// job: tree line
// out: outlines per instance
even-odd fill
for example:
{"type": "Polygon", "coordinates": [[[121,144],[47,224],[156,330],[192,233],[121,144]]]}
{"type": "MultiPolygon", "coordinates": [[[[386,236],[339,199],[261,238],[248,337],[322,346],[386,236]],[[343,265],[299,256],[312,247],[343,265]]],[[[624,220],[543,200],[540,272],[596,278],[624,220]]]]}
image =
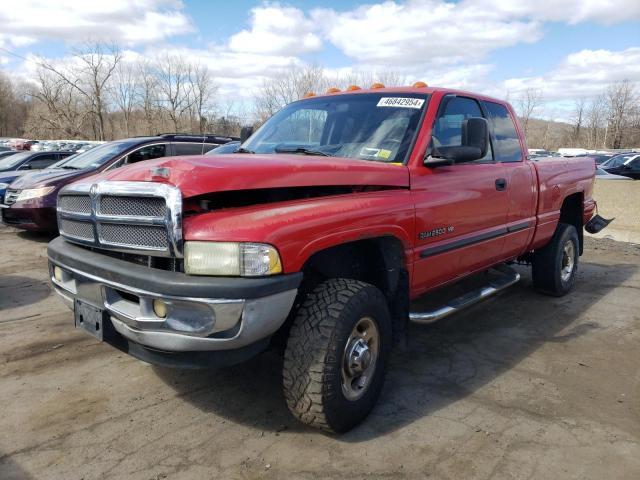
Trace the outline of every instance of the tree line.
{"type": "MultiPolygon", "coordinates": [[[[0,70],[0,136],[105,140],[164,132],[212,133],[224,135],[238,135],[242,126],[251,123],[257,126],[286,104],[301,98],[308,92],[324,92],[328,87],[346,88],[350,85],[368,86],[377,81],[391,87],[406,84],[406,78],[394,71],[332,74],[319,65],[293,66],[266,80],[257,88],[252,103],[252,111],[239,113],[237,106],[221,101],[218,85],[210,69],[199,61],[168,53],[154,58],[126,58],[116,44],[95,43],[73,49],[67,61],[55,62],[42,58],[37,59],[34,78],[16,83],[0,70]]],[[[579,147],[593,149],[640,147],[640,94],[629,80],[609,85],[602,94],[594,98],[580,98],[575,103],[570,122],[557,122],[545,112],[544,91],[529,89],[515,95],[505,94],[515,108],[530,147],[554,150],[560,147],[579,147]]]]}

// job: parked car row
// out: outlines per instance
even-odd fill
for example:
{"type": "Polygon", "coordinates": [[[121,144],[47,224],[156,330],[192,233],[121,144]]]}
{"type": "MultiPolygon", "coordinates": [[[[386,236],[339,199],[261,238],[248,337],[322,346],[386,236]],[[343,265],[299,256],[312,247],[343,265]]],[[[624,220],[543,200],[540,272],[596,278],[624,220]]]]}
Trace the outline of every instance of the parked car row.
{"type": "Polygon", "coordinates": [[[210,135],[202,136],[190,135],[166,134],[157,136],[129,138],[105,143],[82,153],[77,153],[70,151],[48,152],[20,152],[0,160],[0,214],[3,223],[15,227],[30,230],[57,232],[56,208],[58,191],[65,185],[95,174],[113,170],[122,166],[156,158],[183,155],[202,155],[222,145],[226,150],[218,153],[231,153],[238,149],[239,143],[236,138],[210,135]]]}
{"type": "Polygon", "coordinates": [[[6,139],[0,139],[0,151],[12,150],[15,151],[59,151],[61,150],[81,153],[104,143],[100,141],[63,140],[38,140],[16,139],[6,139]]]}
{"type": "MultiPolygon", "coordinates": [[[[580,155],[592,158],[595,162],[597,167],[596,177],[600,179],[613,180],[617,180],[640,179],[640,153],[631,151],[625,152],[614,152],[598,151],[593,153],[585,153],[580,155]]],[[[577,150],[583,151],[583,149],[559,149],[564,152],[552,152],[541,149],[529,149],[529,158],[534,161],[551,160],[555,158],[571,158],[577,150]]]]}

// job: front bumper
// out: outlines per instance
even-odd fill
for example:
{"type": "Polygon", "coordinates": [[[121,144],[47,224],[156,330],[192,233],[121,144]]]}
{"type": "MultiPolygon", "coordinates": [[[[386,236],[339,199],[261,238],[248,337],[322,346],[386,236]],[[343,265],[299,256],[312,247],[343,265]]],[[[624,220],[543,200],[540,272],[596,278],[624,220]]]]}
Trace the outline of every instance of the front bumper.
{"type": "Polygon", "coordinates": [[[6,225],[27,230],[36,231],[42,231],[57,232],[57,220],[55,207],[22,207],[15,204],[10,206],[4,205],[0,206],[0,213],[2,222],[6,225]]]}
{"type": "Polygon", "coordinates": [[[269,338],[285,321],[293,305],[302,276],[298,273],[255,279],[243,278],[197,277],[175,272],[153,269],[98,253],[72,244],[59,237],[49,243],[48,250],[50,277],[55,290],[72,310],[76,301],[81,301],[102,309],[118,335],[129,341],[151,350],[170,353],[181,352],[210,352],[242,349],[269,338]],[[164,301],[167,312],[163,319],[154,314],[153,300],[164,301]],[[57,280],[54,274],[54,267],[60,267],[62,274],[57,280]]]}

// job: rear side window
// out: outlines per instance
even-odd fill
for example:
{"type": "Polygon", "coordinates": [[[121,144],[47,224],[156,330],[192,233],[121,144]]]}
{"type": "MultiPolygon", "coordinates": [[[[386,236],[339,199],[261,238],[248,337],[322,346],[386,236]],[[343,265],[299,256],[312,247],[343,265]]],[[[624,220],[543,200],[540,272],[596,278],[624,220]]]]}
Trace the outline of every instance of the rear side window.
{"type": "Polygon", "coordinates": [[[128,154],[126,158],[126,163],[129,164],[138,162],[157,158],[166,156],[166,144],[158,144],[156,145],[151,145],[145,146],[128,154]]]}
{"type": "Polygon", "coordinates": [[[57,162],[57,157],[54,155],[45,155],[43,156],[39,156],[28,162],[29,169],[44,169],[57,162]]]}
{"type": "Polygon", "coordinates": [[[485,107],[488,114],[490,127],[492,131],[494,139],[494,148],[496,161],[503,162],[516,162],[521,161],[522,157],[520,141],[513,121],[506,107],[500,104],[489,102],[485,102],[485,107]]]}
{"type": "Polygon", "coordinates": [[[177,156],[184,155],[201,155],[216,147],[216,144],[204,143],[173,143],[175,155],[177,156]]]}

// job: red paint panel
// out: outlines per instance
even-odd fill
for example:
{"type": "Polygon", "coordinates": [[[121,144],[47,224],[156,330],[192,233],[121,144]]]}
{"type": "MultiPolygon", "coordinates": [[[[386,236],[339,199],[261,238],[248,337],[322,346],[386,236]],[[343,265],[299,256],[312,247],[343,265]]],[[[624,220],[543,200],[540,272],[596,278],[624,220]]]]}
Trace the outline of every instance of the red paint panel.
{"type": "Polygon", "coordinates": [[[409,177],[407,169],[402,166],[377,162],[344,158],[273,154],[269,155],[246,154],[212,156],[173,157],[147,161],[118,169],[101,176],[104,180],[152,181],[152,168],[159,167],[169,168],[169,175],[167,182],[180,188],[185,198],[212,192],[282,187],[311,186],[365,185],[409,187],[409,177]]]}

